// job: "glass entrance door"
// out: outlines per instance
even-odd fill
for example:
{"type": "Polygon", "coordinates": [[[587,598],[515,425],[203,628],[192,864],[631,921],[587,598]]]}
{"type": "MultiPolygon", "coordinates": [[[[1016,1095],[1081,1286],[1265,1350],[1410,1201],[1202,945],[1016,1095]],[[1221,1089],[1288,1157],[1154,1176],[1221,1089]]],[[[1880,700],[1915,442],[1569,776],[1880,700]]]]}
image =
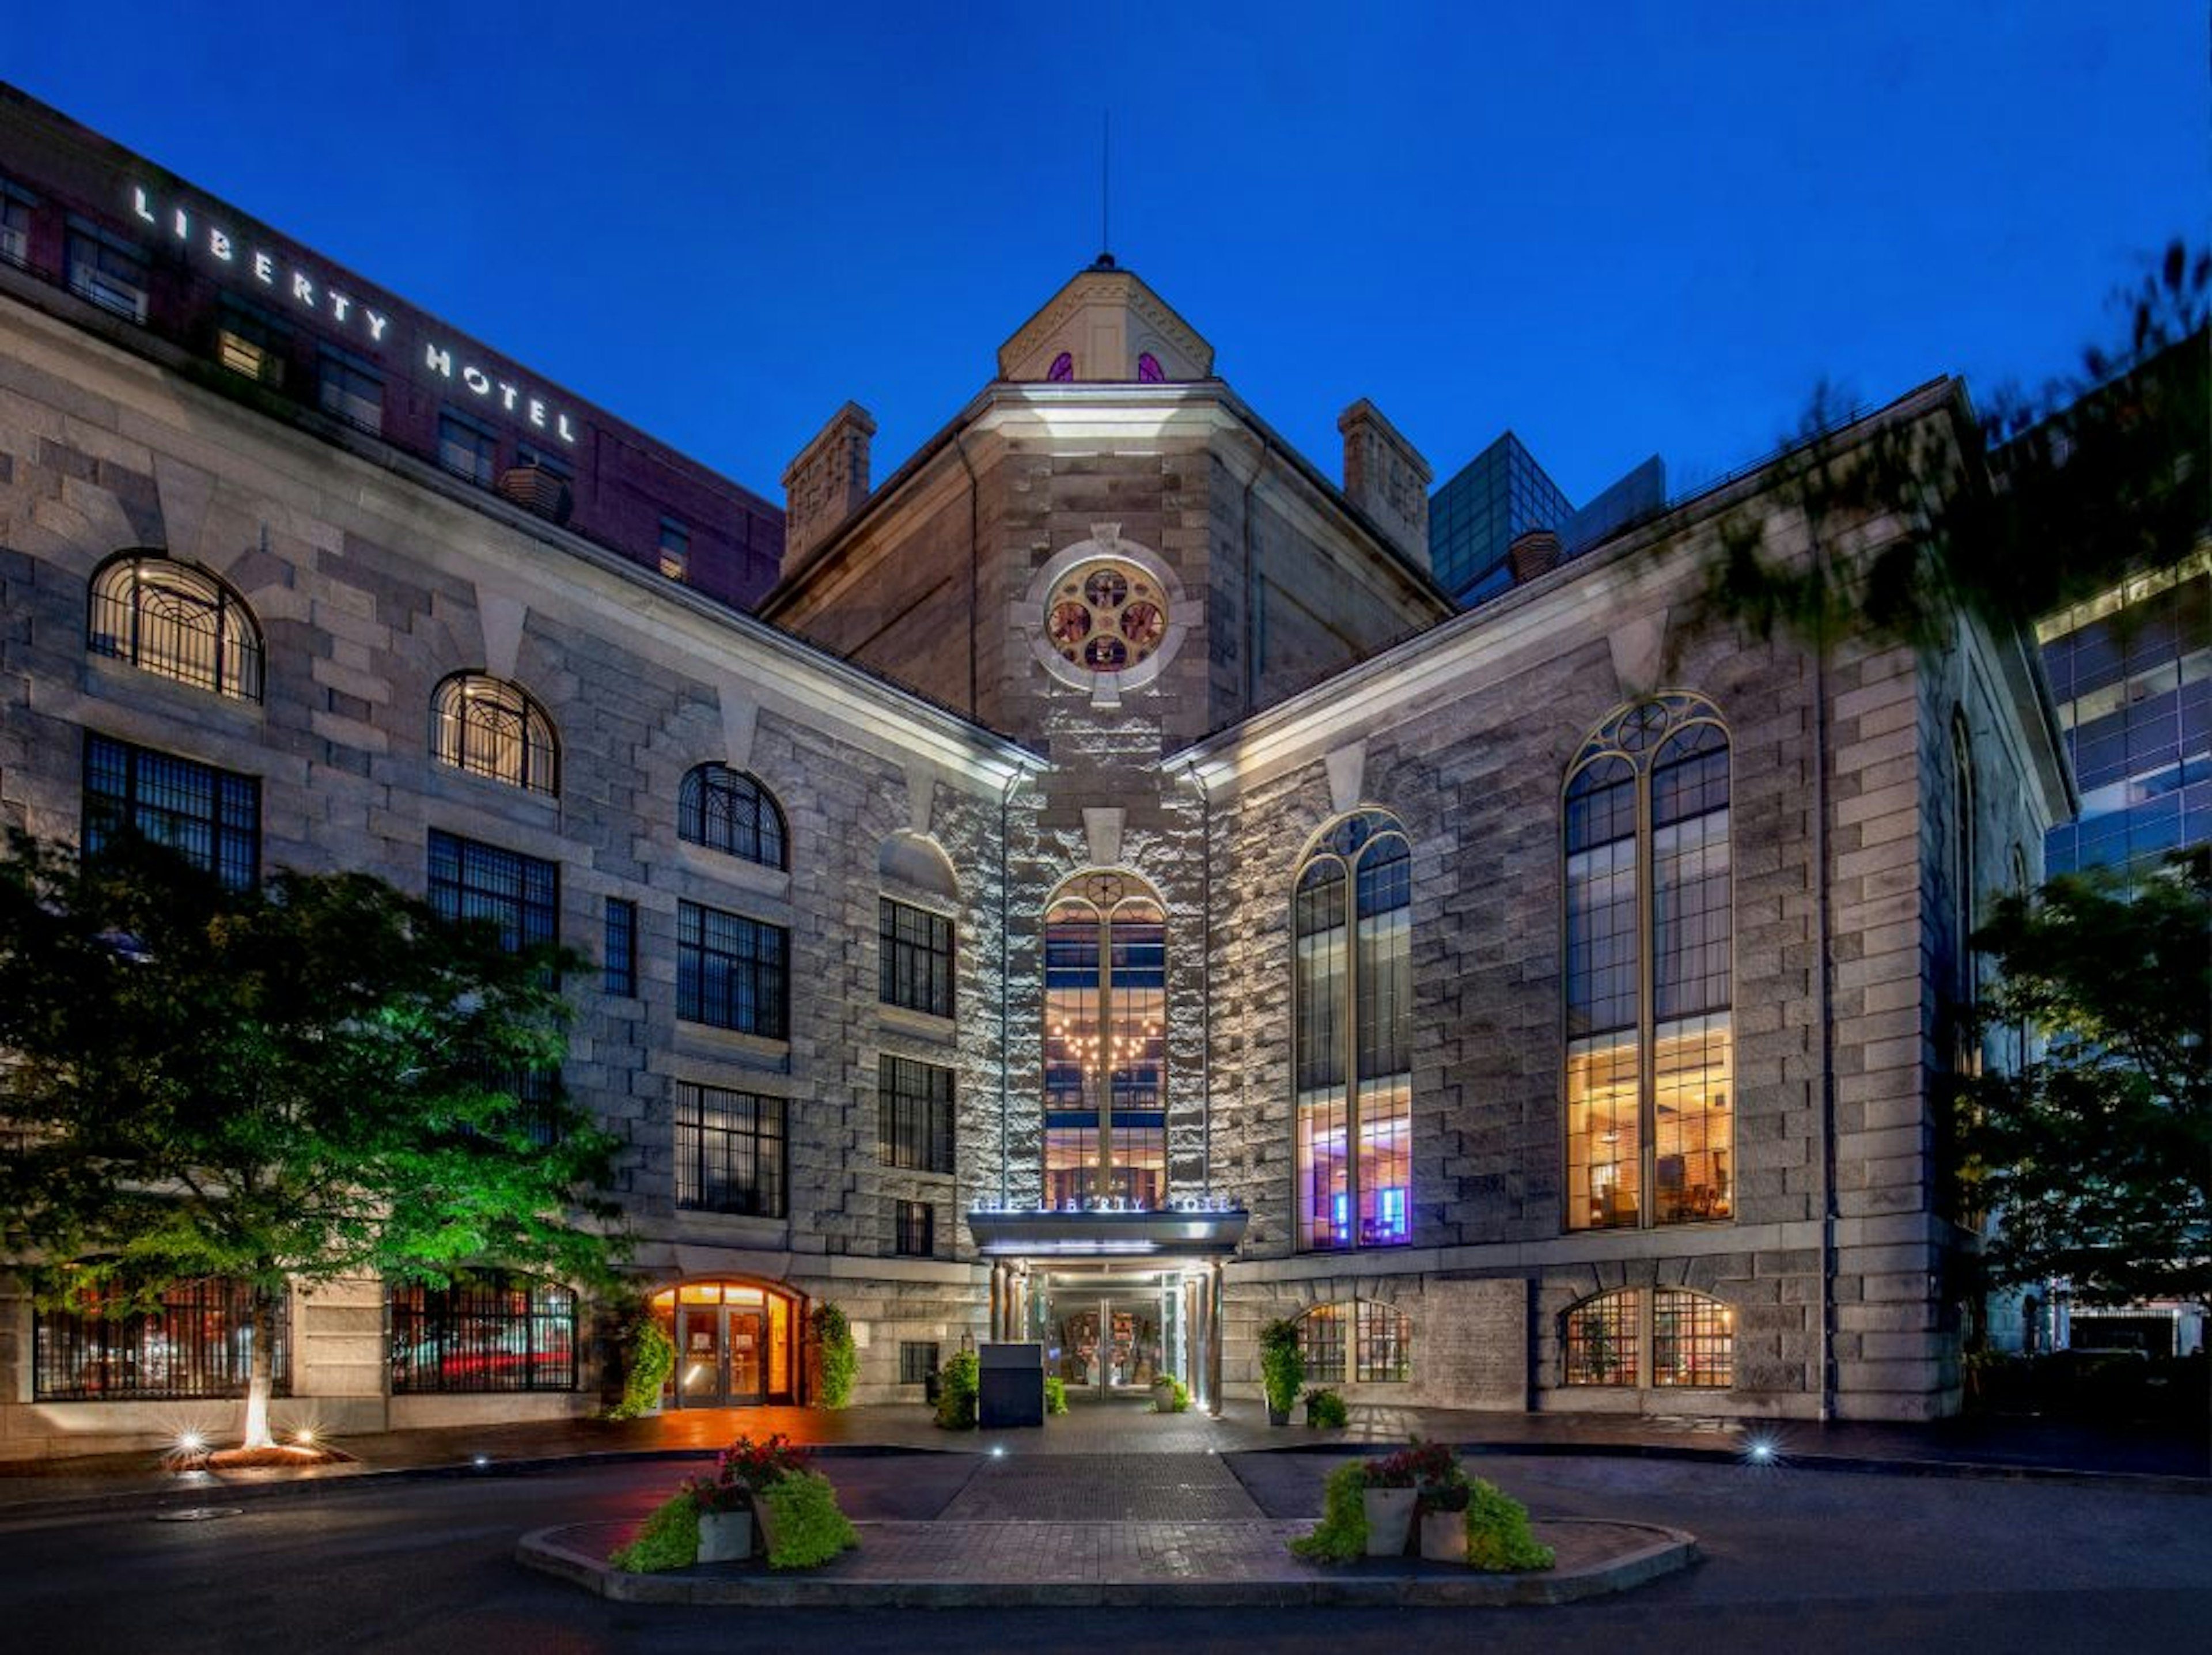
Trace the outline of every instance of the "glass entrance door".
{"type": "Polygon", "coordinates": [[[721,1307],[684,1305],[679,1309],[678,1339],[678,1378],[680,1405],[694,1407],[721,1406],[725,1392],[723,1328],[725,1312],[721,1307]]]}
{"type": "Polygon", "coordinates": [[[728,1310],[726,1345],[728,1354],[726,1404],[758,1403],[765,1398],[764,1317],[760,1311],[728,1310]]]}

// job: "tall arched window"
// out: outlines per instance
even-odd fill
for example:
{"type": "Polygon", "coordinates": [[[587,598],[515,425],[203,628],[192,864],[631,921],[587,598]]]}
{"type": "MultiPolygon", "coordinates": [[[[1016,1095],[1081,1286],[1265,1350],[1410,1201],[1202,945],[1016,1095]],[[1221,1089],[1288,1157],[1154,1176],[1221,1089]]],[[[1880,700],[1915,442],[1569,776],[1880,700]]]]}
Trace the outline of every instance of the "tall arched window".
{"type": "Polygon", "coordinates": [[[1299,868],[1293,901],[1297,1241],[1307,1250],[1400,1244],[1410,1241],[1411,1009],[1410,847],[1401,824],[1387,812],[1370,810],[1341,818],[1322,831],[1299,868]]]}
{"type": "Polygon", "coordinates": [[[555,795],[558,787],[557,749],[551,721],[541,706],[518,685],[480,673],[465,672],[451,676],[438,685],[433,699],[433,751],[439,763],[539,794],[555,795]]]}
{"type": "Polygon", "coordinates": [[[1045,920],[1046,980],[1043,1040],[1045,1080],[1045,1188],[1054,1206],[1095,1197],[1122,1197],[1155,1207],[1166,1193],[1165,1120],[1165,928],[1164,910],[1155,893],[1132,875],[1095,872],[1071,880],[1049,902],[1045,920]]]}
{"type": "Polygon", "coordinates": [[[125,660],[143,670],[236,699],[258,703],[263,698],[264,654],[260,633],[248,606],[228,585],[207,572],[150,552],[114,558],[95,574],[91,586],[87,644],[93,652],[125,660]]]}
{"type": "Polygon", "coordinates": [[[1699,697],[1668,692],[1622,710],[1587,740],[1570,771],[1565,792],[1566,1104],[1566,1226],[1572,1230],[1716,1220],[1732,1215],[1733,1129],[1730,1022],[1732,925],[1728,739],[1717,711],[1699,697]]]}
{"type": "Polygon", "coordinates": [[[678,805],[678,833],[681,839],[728,853],[762,865],[781,869],[788,867],[785,818],[772,794],[753,777],[717,762],[695,766],[682,780],[678,805]]]}

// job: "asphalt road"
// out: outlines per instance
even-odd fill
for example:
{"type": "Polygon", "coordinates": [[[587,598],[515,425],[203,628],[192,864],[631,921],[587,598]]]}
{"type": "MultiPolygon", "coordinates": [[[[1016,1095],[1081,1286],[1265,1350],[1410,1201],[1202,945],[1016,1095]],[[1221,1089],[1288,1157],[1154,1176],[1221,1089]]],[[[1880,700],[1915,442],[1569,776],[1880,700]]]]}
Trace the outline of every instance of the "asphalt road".
{"type": "MultiPolygon", "coordinates": [[[[0,1651],[382,1652],[813,1651],[988,1652],[1073,1649],[1122,1655],[1227,1648],[1323,1652],[1459,1648],[1694,1652],[2093,1651],[2197,1648],[2212,1616],[2212,1497],[1988,1481],[1845,1475],[1625,1460],[1495,1457],[1476,1467],[1545,1513],[1635,1518],[1688,1527],[1700,1536],[1707,1560],[1691,1572],[1595,1604],[1534,1610],[1051,1610],[765,1612],[612,1604],[511,1561],[518,1534],[553,1522],[615,1518],[643,1512],[684,1469],[666,1463],[570,1469],[538,1475],[358,1484],[246,1505],[237,1518],[183,1524],[118,1514],[0,1525],[0,1651]]],[[[861,1518],[928,1515],[957,1494],[969,1465],[951,1456],[833,1462],[848,1509],[861,1518]]],[[[1318,1510],[1318,1480],[1331,1461],[1313,1456],[1239,1456],[1231,1463],[1264,1509],[1285,1514],[1318,1510]]]]}

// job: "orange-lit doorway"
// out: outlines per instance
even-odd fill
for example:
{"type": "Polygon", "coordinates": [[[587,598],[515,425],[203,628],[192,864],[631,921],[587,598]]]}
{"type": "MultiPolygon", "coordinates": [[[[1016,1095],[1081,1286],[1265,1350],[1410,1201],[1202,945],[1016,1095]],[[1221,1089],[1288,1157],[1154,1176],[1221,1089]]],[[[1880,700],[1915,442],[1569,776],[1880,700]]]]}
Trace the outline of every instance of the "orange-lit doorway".
{"type": "Polygon", "coordinates": [[[792,1295],[763,1285],[732,1281],[691,1282],[660,1292],[652,1300],[654,1315],[676,1345],[677,1360],[665,1402],[674,1408],[716,1408],[795,1401],[797,1391],[793,1329],[798,1324],[797,1299],[792,1295]]]}

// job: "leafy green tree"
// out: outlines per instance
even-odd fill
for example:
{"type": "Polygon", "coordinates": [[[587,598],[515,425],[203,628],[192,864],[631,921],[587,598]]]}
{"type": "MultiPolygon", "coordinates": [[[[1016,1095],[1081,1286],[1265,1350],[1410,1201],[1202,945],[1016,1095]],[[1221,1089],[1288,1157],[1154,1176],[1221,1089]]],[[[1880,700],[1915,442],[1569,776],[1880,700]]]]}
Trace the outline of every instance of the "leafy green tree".
{"type": "Polygon", "coordinates": [[[164,848],[123,838],[89,858],[15,832],[0,863],[0,1111],[14,1142],[0,1165],[0,1238],[42,1304],[112,1314],[149,1307],[175,1284],[221,1275],[248,1283],[254,1308],[244,1442],[265,1446],[275,1312],[289,1285],[376,1273],[441,1283],[469,1264],[501,1264],[585,1282],[603,1280],[618,1242],[600,1196],[615,1143],[558,1092],[519,1098],[517,1077],[557,1073],[568,1017],[555,974],[580,962],[559,949],[508,950],[494,926],[448,924],[424,904],[368,875],[278,873],[258,889],[231,890],[164,848]]]}
{"type": "Polygon", "coordinates": [[[1962,1134],[1972,1187],[1998,1220],[1984,1263],[1994,1283],[2020,1285],[2063,1278],[2079,1301],[2109,1303],[2149,1298],[2212,1299],[2212,861],[2202,854],[2131,883],[2117,873],[2061,876],[2034,894],[2004,897],[1976,940],[1999,968],[1984,1007],[1987,1024],[2028,1038],[2018,1071],[1963,1077],[1962,1134]]]}
{"type": "Polygon", "coordinates": [[[2212,253],[2174,241],[2135,285],[2113,295],[2120,338],[2084,347],[2079,368],[2032,391],[1997,388],[1975,423],[1946,441],[1924,423],[1869,429],[1831,383],[1816,386],[1771,488],[1720,518],[1704,598],[1705,612],[1764,638],[1779,630],[1821,652],[1850,632],[1918,646],[1942,642],[1961,608],[2005,630],[2112,588],[2130,574],[2179,563],[2204,538],[2212,512],[2204,469],[2212,418],[2212,253]]]}

